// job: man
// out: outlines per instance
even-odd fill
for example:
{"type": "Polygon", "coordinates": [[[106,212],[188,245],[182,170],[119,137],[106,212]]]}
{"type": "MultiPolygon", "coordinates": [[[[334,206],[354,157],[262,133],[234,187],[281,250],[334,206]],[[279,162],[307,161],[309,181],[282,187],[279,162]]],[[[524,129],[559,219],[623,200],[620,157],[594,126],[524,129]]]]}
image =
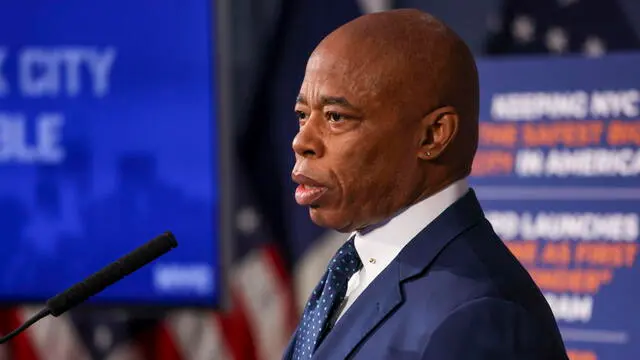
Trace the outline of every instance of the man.
{"type": "Polygon", "coordinates": [[[430,15],[414,10],[396,10],[363,16],[339,28],[322,41],[310,57],[295,109],[301,126],[293,142],[296,163],[291,176],[299,185],[294,196],[299,204],[307,207],[315,224],[353,234],[339,250],[307,303],[302,319],[285,354],[285,359],[424,359],[433,360],[492,359],[567,359],[564,346],[553,316],[539,289],[497,236],[485,218],[474,193],[466,183],[478,143],[478,75],[472,55],[457,35],[430,15]]]}

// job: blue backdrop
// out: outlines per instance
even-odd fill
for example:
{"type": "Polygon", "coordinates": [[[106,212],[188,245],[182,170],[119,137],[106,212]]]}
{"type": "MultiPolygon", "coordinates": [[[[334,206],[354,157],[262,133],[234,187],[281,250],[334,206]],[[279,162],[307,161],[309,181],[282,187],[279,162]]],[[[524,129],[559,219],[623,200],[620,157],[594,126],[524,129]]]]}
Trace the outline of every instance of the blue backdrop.
{"type": "Polygon", "coordinates": [[[553,310],[573,359],[595,360],[634,359],[640,357],[640,321],[636,313],[640,292],[637,285],[640,278],[640,265],[636,264],[640,213],[640,55],[627,54],[595,59],[566,58],[562,59],[537,58],[531,59],[480,61],[482,96],[480,148],[475,163],[473,181],[488,217],[501,237],[526,266],[545,294],[553,310]]]}
{"type": "Polygon", "coordinates": [[[218,158],[214,79],[212,17],[211,1],[71,1],[62,2],[40,1],[26,3],[5,1],[0,4],[0,301],[42,301],[166,230],[174,231],[180,246],[166,256],[110,288],[94,300],[110,302],[214,305],[218,297],[218,158]]]}

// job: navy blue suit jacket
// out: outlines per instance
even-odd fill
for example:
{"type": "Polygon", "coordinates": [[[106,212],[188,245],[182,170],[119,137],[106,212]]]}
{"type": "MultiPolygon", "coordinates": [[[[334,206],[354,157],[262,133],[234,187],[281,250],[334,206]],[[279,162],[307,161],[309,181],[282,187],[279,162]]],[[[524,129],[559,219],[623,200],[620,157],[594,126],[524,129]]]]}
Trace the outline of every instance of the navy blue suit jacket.
{"type": "MultiPolygon", "coordinates": [[[[412,240],[397,257],[365,290],[344,314],[315,352],[314,359],[359,359],[490,360],[566,360],[567,356],[556,322],[548,305],[540,291],[526,271],[498,237],[486,219],[474,192],[470,191],[451,206],[412,240]]],[[[285,353],[285,359],[289,359],[291,348],[295,345],[292,341],[285,353]]]]}

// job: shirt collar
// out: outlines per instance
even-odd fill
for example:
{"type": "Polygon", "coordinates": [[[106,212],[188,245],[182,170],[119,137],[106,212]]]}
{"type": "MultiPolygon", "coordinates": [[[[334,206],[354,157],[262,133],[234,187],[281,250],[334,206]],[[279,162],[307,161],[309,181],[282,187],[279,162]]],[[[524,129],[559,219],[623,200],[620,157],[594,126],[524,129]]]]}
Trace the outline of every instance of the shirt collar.
{"type": "Polygon", "coordinates": [[[382,271],[414,237],[450,206],[465,194],[470,189],[465,178],[453,183],[439,192],[411,206],[388,220],[383,224],[365,232],[355,232],[354,246],[363,263],[364,271],[372,275],[369,282],[382,271]]]}

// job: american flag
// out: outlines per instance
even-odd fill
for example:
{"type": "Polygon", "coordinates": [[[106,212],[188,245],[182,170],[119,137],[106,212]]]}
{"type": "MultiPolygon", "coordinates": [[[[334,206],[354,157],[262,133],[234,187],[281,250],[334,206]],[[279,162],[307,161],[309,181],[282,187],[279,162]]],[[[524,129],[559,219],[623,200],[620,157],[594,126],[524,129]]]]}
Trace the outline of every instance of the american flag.
{"type": "MultiPolygon", "coordinates": [[[[294,205],[288,185],[293,158],[289,144],[297,128],[291,106],[303,76],[306,59],[319,40],[335,28],[361,14],[390,8],[392,2],[384,0],[347,1],[343,0],[283,0],[281,16],[263,77],[257,90],[250,115],[252,121],[240,136],[236,187],[237,197],[235,225],[237,229],[232,265],[228,272],[231,302],[229,311],[177,310],[158,316],[113,310],[104,312],[72,312],[59,318],[44,319],[7,345],[0,347],[0,360],[74,360],[95,359],[118,360],[206,360],[210,359],[261,360],[279,359],[297,322],[297,317],[331,256],[346,236],[312,226],[305,210],[294,205]]],[[[623,7],[617,1],[583,0],[509,0],[504,2],[501,14],[488,22],[489,27],[477,30],[487,32],[487,54],[580,53],[596,56],[612,51],[638,49],[640,41],[623,7]]],[[[18,326],[39,309],[31,306],[0,310],[0,333],[6,333],[18,326]]],[[[418,6],[429,12],[428,5],[418,6]]]]}
{"type": "Polygon", "coordinates": [[[602,1],[598,0],[542,0],[538,1],[518,0],[508,0],[503,3],[501,14],[488,24],[491,33],[487,43],[487,54],[492,55],[537,54],[581,54],[592,57],[598,57],[610,52],[630,51],[640,48],[639,28],[633,25],[640,15],[640,7],[627,0],[602,1]]]}

